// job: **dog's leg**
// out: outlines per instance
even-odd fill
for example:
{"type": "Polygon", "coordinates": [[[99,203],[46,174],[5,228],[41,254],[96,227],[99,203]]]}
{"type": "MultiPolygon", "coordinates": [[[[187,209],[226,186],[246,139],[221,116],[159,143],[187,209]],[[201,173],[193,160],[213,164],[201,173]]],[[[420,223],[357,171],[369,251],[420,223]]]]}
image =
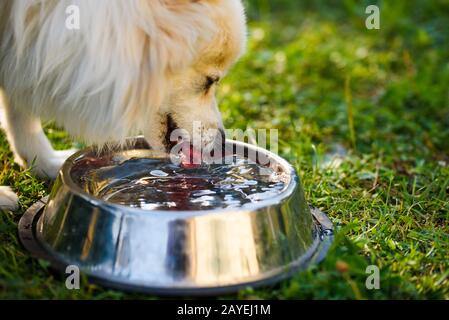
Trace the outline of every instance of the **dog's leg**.
{"type": "Polygon", "coordinates": [[[45,135],[42,128],[40,119],[27,112],[21,111],[24,109],[17,109],[7,103],[4,108],[5,112],[5,122],[3,126],[6,132],[6,135],[14,154],[16,162],[23,166],[31,166],[34,173],[41,177],[55,178],[58,174],[59,170],[66,158],[75,152],[75,150],[71,150],[55,151],[45,135]]]}
{"type": "Polygon", "coordinates": [[[8,187],[4,186],[0,186],[0,210],[10,210],[15,211],[18,207],[18,198],[16,194],[8,187]]]}

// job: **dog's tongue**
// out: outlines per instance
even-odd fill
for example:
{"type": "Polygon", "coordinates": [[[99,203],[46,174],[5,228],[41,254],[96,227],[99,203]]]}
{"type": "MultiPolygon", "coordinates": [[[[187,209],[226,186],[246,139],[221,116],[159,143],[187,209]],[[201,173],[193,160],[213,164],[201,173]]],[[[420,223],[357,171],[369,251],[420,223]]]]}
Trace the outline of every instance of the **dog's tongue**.
{"type": "Polygon", "coordinates": [[[182,147],[181,156],[181,165],[183,168],[190,169],[197,168],[201,165],[202,161],[202,156],[201,152],[188,143],[186,143],[186,145],[182,147]]]}

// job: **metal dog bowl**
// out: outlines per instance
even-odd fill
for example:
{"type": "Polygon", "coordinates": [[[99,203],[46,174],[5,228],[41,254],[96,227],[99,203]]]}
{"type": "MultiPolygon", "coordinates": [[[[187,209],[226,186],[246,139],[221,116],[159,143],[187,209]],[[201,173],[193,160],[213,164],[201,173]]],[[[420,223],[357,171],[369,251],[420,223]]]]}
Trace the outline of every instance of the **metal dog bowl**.
{"type": "MultiPolygon", "coordinates": [[[[63,166],[48,199],[43,199],[31,207],[24,215],[19,224],[19,236],[25,247],[35,256],[49,260],[54,267],[63,273],[68,265],[75,265],[91,279],[104,285],[121,289],[159,294],[178,295],[205,295],[232,292],[245,287],[272,284],[323,258],[332,240],[332,224],[320,210],[310,210],[304,196],[303,190],[294,169],[284,160],[266,150],[247,144],[228,140],[227,144],[243,148],[247,154],[259,153],[270,158],[276,169],[288,175],[288,183],[279,195],[245,207],[195,211],[148,211],[106,202],[87,194],[72,180],[72,171],[83,157],[97,155],[93,149],[87,148],[70,157],[63,166]]],[[[114,155],[129,157],[150,152],[149,148],[142,138],[138,138],[125,149],[108,152],[114,155]]]]}

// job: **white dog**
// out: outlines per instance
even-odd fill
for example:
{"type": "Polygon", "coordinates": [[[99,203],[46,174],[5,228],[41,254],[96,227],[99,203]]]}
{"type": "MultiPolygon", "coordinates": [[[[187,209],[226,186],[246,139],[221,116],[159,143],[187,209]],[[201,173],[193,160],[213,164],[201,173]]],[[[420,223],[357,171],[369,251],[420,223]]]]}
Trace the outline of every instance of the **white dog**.
{"type": "MultiPolygon", "coordinates": [[[[73,151],[55,151],[45,136],[41,126],[41,120],[54,120],[73,136],[88,143],[102,145],[108,142],[123,142],[126,137],[142,133],[153,148],[167,150],[167,134],[174,128],[185,128],[191,135],[194,121],[201,121],[202,144],[206,147],[214,143],[215,136],[205,134],[211,128],[222,129],[222,120],[216,103],[214,91],[215,84],[236,60],[244,49],[246,37],[244,10],[240,0],[0,0],[0,87],[4,92],[4,120],[2,124],[17,162],[24,166],[34,164],[33,170],[37,175],[55,178],[63,162],[73,151]],[[70,30],[66,27],[67,7],[76,5],[80,13],[80,29],[70,30]]],[[[16,209],[18,197],[7,187],[0,187],[0,209],[16,209]]]]}

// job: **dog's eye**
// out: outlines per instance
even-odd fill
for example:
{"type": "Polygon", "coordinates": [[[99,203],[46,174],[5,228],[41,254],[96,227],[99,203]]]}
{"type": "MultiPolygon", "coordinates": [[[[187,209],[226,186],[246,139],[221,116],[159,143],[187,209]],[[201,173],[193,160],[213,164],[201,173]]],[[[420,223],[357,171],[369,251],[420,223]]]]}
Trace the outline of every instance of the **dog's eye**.
{"type": "Polygon", "coordinates": [[[204,91],[208,91],[212,86],[220,80],[221,79],[217,76],[207,76],[204,85],[203,84],[204,91]]]}

